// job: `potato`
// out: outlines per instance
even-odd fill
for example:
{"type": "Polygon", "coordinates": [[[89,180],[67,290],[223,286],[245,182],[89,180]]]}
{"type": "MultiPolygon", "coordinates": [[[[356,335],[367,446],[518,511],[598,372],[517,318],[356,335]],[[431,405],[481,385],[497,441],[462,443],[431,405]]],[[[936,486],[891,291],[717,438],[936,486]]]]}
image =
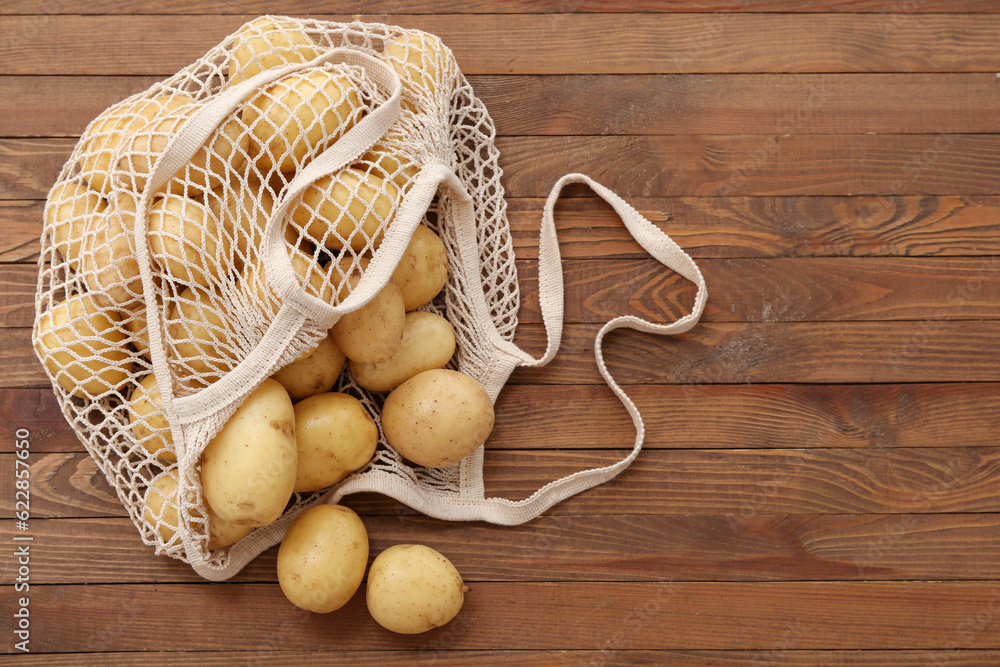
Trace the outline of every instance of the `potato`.
{"type": "Polygon", "coordinates": [[[255,527],[269,524],[281,515],[291,496],[295,481],[296,462],[295,419],[292,403],[286,391],[276,380],[267,379],[251,393],[218,433],[206,446],[201,456],[201,478],[205,500],[215,514],[238,525],[255,527]]]}
{"type": "Polygon", "coordinates": [[[168,543],[175,537],[179,523],[179,517],[177,497],[178,487],[178,482],[172,471],[164,471],[154,478],[147,489],[144,497],[143,510],[143,519],[155,529],[164,543],[168,543]]]}
{"type": "MultiPolygon", "coordinates": [[[[233,170],[239,171],[245,165],[250,143],[250,135],[245,131],[234,113],[227,118],[195,153],[187,164],[176,172],[171,179],[162,187],[179,194],[201,194],[220,183],[228,163],[233,170]]],[[[165,151],[169,142],[202,107],[186,95],[176,95],[171,102],[181,105],[162,115],[156,116],[129,138],[128,151],[119,159],[118,168],[121,175],[120,181],[127,188],[137,193],[142,192],[157,162],[165,151]]]]}
{"type": "Polygon", "coordinates": [[[449,321],[440,315],[423,311],[413,311],[406,314],[402,340],[396,353],[383,362],[371,363],[349,362],[349,368],[352,378],[362,387],[371,391],[382,392],[391,391],[407,380],[421,372],[446,366],[456,350],[456,341],[453,328],[449,321]]]}
{"type": "Polygon", "coordinates": [[[96,191],[79,182],[65,182],[56,186],[49,195],[44,214],[46,227],[50,230],[55,248],[71,269],[77,270],[84,242],[85,230],[91,219],[100,218],[107,207],[107,201],[96,191]]]}
{"type": "Polygon", "coordinates": [[[210,551],[227,547],[241,540],[253,530],[252,526],[241,525],[224,519],[216,514],[208,507],[207,519],[208,517],[209,540],[206,547],[210,551]]]}
{"type": "Polygon", "coordinates": [[[173,439],[169,423],[162,411],[163,404],[155,375],[150,372],[133,390],[128,403],[128,413],[132,434],[148,453],[168,462],[173,462],[177,460],[173,447],[173,439]]]}
{"type": "Polygon", "coordinates": [[[400,190],[393,181],[386,181],[371,171],[365,172],[353,167],[348,167],[334,174],[325,176],[315,181],[303,194],[299,203],[293,207],[291,215],[293,222],[307,232],[315,242],[337,251],[348,246],[356,252],[377,249],[383,240],[384,234],[393,218],[400,199],[400,190]]]}
{"type": "Polygon", "coordinates": [[[454,464],[478,448],[488,437],[494,425],[494,409],[485,388],[472,377],[460,372],[447,369],[436,369],[422,372],[406,381],[391,392],[384,402],[381,419],[384,434],[389,445],[401,455],[418,465],[430,467],[444,467],[454,464]]]}
{"type": "Polygon", "coordinates": [[[398,286],[391,279],[368,303],[356,310],[342,315],[330,330],[332,338],[348,359],[359,362],[375,363],[387,360],[397,351],[401,343],[405,324],[405,309],[402,294],[398,286]]]}
{"type": "Polygon", "coordinates": [[[166,328],[168,336],[168,344],[172,342],[175,353],[170,360],[179,365],[176,371],[180,377],[193,381],[195,385],[206,386],[218,380],[235,362],[235,355],[229,348],[229,331],[224,314],[214,302],[214,292],[193,289],[189,287],[182,292],[177,300],[169,304],[166,320],[166,328]]]}
{"type": "Polygon", "coordinates": [[[116,313],[103,311],[91,294],[82,294],[57,303],[37,319],[35,349],[47,370],[64,390],[76,397],[96,397],[120,386],[128,379],[131,368],[129,354],[126,350],[127,336],[118,326],[120,322],[116,313]]]}
{"type": "Polygon", "coordinates": [[[148,239],[150,254],[155,264],[168,278],[190,286],[206,289],[218,283],[223,275],[232,267],[232,230],[227,228],[206,205],[196,200],[176,194],[168,194],[156,199],[150,208],[148,220],[148,239]]]}
{"type": "Polygon", "coordinates": [[[112,160],[123,143],[158,116],[168,114],[186,104],[191,100],[186,96],[159,95],[154,97],[123,101],[102,112],[86,129],[80,140],[82,153],[81,166],[82,175],[91,188],[106,196],[111,193],[113,181],[111,170],[112,160]]]}
{"type": "Polygon", "coordinates": [[[416,227],[406,250],[393,274],[392,278],[400,287],[403,293],[406,311],[413,311],[431,301],[444,288],[448,278],[448,266],[446,248],[440,237],[426,226],[421,224],[416,227]]]}
{"type": "Polygon", "coordinates": [[[413,31],[405,31],[395,35],[386,42],[384,49],[384,55],[401,79],[404,91],[402,106],[411,111],[423,111],[423,101],[434,96],[436,90],[440,88],[442,72],[445,65],[445,47],[439,38],[430,34],[413,31]]]}
{"type": "Polygon", "coordinates": [[[360,162],[354,168],[364,171],[370,168],[383,179],[389,179],[395,184],[401,193],[407,189],[410,183],[419,173],[418,167],[406,157],[395,153],[380,144],[376,144],[360,158],[360,162]]]}
{"type": "Polygon", "coordinates": [[[308,62],[318,57],[322,51],[309,36],[290,21],[264,16],[249,23],[240,29],[237,34],[237,45],[228,64],[228,77],[227,86],[232,86],[265,70],[292,63],[308,62]]]}
{"type": "Polygon", "coordinates": [[[265,227],[273,210],[274,200],[270,192],[251,176],[243,186],[237,181],[233,181],[230,188],[219,187],[206,198],[210,209],[226,230],[231,230],[235,238],[235,269],[240,272],[245,264],[262,244],[265,227]]]}
{"type": "Polygon", "coordinates": [[[308,492],[325,488],[340,481],[369,462],[375,453],[379,436],[377,425],[360,400],[347,394],[335,392],[329,392],[308,397],[294,406],[298,458],[295,487],[295,492],[308,492]]]}
{"type": "Polygon", "coordinates": [[[325,68],[310,68],[286,76],[274,82],[243,107],[242,118],[244,124],[249,127],[256,146],[258,170],[263,174],[276,166],[281,172],[291,172],[304,166],[308,154],[337,139],[360,119],[366,109],[359,90],[349,75],[344,72],[325,68]]]}
{"type": "Polygon", "coordinates": [[[137,202],[130,193],[121,192],[112,198],[111,206],[106,210],[104,215],[90,218],[84,231],[85,235],[81,258],[81,273],[85,283],[97,302],[105,307],[132,310],[141,308],[143,291],[139,266],[135,252],[133,238],[137,202]]]}
{"type": "Polygon", "coordinates": [[[297,401],[329,391],[340,376],[346,361],[346,357],[328,333],[311,352],[274,373],[271,377],[283,385],[293,401],[297,401]]]}
{"type": "Polygon", "coordinates": [[[417,634],[445,625],[457,615],[463,606],[465,593],[468,590],[455,566],[442,554],[427,546],[415,544],[397,544],[381,552],[374,560],[369,571],[366,595],[367,607],[373,618],[383,627],[393,632],[404,634],[417,634]]]}
{"type": "Polygon", "coordinates": [[[364,576],[369,550],[368,536],[364,524],[355,512],[345,506],[324,504],[315,506],[303,512],[289,527],[282,540],[277,557],[277,574],[280,587],[287,598],[297,607],[318,613],[329,613],[344,606],[359,588],[364,576]]]}

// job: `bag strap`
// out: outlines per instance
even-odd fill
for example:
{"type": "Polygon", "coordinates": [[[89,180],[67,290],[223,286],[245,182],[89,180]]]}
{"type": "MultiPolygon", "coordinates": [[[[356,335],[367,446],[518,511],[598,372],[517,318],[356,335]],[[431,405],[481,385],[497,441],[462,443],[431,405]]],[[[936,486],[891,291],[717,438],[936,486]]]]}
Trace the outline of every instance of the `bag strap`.
{"type": "Polygon", "coordinates": [[[560,501],[614,478],[636,458],[643,444],[645,427],[639,410],[610,374],[603,359],[602,342],[607,333],[622,328],[663,335],[676,335],[690,330],[699,320],[707,299],[707,289],[704,278],[694,261],[668,236],[612,191],[583,174],[573,173],[560,178],[550,192],[543,211],[539,247],[539,295],[542,314],[547,336],[547,349],[541,357],[533,358],[525,353],[522,365],[535,367],[547,364],[557,353],[561,340],[563,320],[563,279],[561,259],[554,221],[554,208],[564,186],[571,183],[585,183],[613,208],[636,241],[652,256],[696,285],[697,291],[693,308],[690,313],[672,323],[656,323],[634,316],[621,316],[608,321],[595,336],[594,348],[597,365],[602,377],[627,410],[637,432],[632,450],[622,459],[611,465],[577,472],[551,482],[524,500],[514,501],[501,498],[484,498],[483,519],[498,524],[514,525],[532,519],[560,501]]]}

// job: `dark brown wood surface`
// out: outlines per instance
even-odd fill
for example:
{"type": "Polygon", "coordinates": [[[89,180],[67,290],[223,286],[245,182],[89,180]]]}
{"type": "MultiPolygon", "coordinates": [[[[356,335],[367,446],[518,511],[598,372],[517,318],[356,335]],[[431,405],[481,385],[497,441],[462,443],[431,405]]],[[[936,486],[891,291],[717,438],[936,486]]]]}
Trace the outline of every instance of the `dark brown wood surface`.
{"type": "MultiPolygon", "coordinates": [[[[30,597],[31,655],[0,655],[13,664],[560,665],[1000,665],[1000,103],[1000,4],[974,0],[688,0],[676,3],[579,0],[341,2],[281,1],[13,0],[0,7],[0,416],[6,435],[0,441],[1,653],[14,654],[19,597],[30,597]],[[366,18],[434,31],[445,39],[496,123],[522,298],[516,341],[537,355],[546,345],[538,307],[537,228],[545,195],[566,171],[584,171],[616,190],[695,258],[708,281],[710,297],[701,324],[675,339],[617,331],[604,341],[609,368],[644,414],[645,449],[622,475],[516,527],[438,522],[387,498],[363,493],[345,499],[365,520],[373,554],[397,542],[424,542],[451,557],[471,588],[461,615],[446,627],[413,638],[389,634],[368,616],[361,593],[344,609],[319,617],[287,603],[276,583],[274,548],[226,583],[207,583],[182,563],[153,555],[63,418],[30,344],[43,200],[83,128],[100,110],[185,66],[250,17],[265,12],[335,19],[366,18]],[[30,593],[17,589],[14,431],[31,432],[30,593]]],[[[484,462],[488,493],[517,499],[560,475],[620,459],[633,443],[632,423],[596,370],[592,339],[604,321],[626,313],[666,322],[686,313],[695,296],[691,285],[646,256],[609,208],[583,188],[569,187],[555,211],[565,269],[566,325],[560,355],[547,368],[516,370],[497,402],[497,422],[484,462]]]]}

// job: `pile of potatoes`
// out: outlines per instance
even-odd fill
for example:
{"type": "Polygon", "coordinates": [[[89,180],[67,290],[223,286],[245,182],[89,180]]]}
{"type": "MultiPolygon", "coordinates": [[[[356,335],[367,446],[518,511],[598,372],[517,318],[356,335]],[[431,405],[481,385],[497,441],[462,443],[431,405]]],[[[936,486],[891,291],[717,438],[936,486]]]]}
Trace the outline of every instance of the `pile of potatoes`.
{"type": "MultiPolygon", "coordinates": [[[[45,222],[73,295],[53,304],[37,321],[36,348],[45,366],[69,396],[94,401],[115,392],[126,399],[128,424],[135,441],[164,469],[147,486],[143,515],[166,545],[174,539],[181,523],[175,448],[156,377],[150,372],[134,380],[137,368],[149,368],[145,308],[161,308],[174,389],[209,387],[239,360],[229,335],[240,323],[228,321],[220,286],[233,284],[255,303],[275,305],[257,249],[277,194],[305,164],[370,111],[349,70],[315,66],[281,78],[246,99],[184,166],[154,194],[148,213],[148,244],[159,303],[146,303],[133,244],[137,201],[169,139],[201,106],[185,94],[161,95],[116,105],[100,116],[85,133],[77,173],[50,193],[45,222]]],[[[206,516],[190,517],[208,524],[208,550],[222,549],[278,519],[299,495],[328,488],[367,465],[376,454],[380,430],[391,447],[410,462],[427,467],[449,467],[479,447],[493,430],[494,410],[486,390],[472,377],[447,368],[456,348],[455,334],[448,320],[425,307],[442,291],[449,274],[443,240],[427,225],[419,225],[390,281],[368,304],[342,317],[310,352],[275,373],[252,392],[202,452],[198,467],[206,516]],[[352,394],[331,391],[346,370],[356,385],[385,397],[377,416],[352,394]]],[[[309,292],[331,303],[342,301],[363,275],[419,165],[379,143],[354,164],[316,181],[291,208],[285,236],[294,267],[309,292]]],[[[342,607],[360,586],[368,559],[368,539],[361,519],[344,505],[317,505],[300,514],[287,531],[278,554],[278,579],[292,603],[320,613],[342,607]]],[[[460,575],[446,557],[421,545],[396,545],[376,557],[368,576],[367,603],[378,623],[395,632],[421,632],[449,621],[461,607],[465,588],[460,575]]],[[[266,69],[317,58],[322,48],[292,22],[265,17],[244,26],[228,63],[226,87],[266,69]]],[[[385,40],[383,56],[403,79],[403,109],[417,114],[439,86],[445,48],[435,37],[403,31],[385,40]]]]}

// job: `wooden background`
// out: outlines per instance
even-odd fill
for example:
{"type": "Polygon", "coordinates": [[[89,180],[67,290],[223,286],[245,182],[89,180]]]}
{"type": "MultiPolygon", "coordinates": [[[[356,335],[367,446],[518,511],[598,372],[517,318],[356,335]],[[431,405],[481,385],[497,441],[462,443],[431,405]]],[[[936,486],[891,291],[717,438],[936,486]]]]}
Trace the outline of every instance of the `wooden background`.
{"type": "MultiPolygon", "coordinates": [[[[79,664],[352,664],[991,665],[1000,661],[1000,238],[1000,9],[986,0],[779,0],[429,2],[61,0],[6,0],[0,10],[0,441],[1,652],[14,652],[14,429],[31,431],[30,649],[19,664],[79,664]],[[228,583],[205,583],[185,565],[152,555],[63,421],[29,342],[43,199],[82,129],[103,108],[186,65],[249,18],[264,11],[345,20],[353,15],[437,32],[450,47],[496,122],[524,297],[517,339],[536,353],[544,347],[536,297],[536,238],[542,200],[559,174],[583,170],[629,199],[695,257],[710,286],[703,324],[675,340],[618,332],[607,339],[606,360],[647,417],[648,435],[643,454],[619,479],[561,504],[520,528],[442,523],[379,497],[349,497],[370,530],[373,554],[396,542],[422,542],[447,553],[472,587],[461,615],[447,627],[415,637],[392,636],[370,620],[361,595],[333,615],[311,615],[287,604],[275,582],[273,548],[228,583]]],[[[548,368],[516,372],[497,403],[498,423],[487,454],[487,492],[519,499],[555,476],[618,459],[634,438],[627,417],[595,370],[591,345],[600,323],[619,313],[671,320],[690,306],[694,288],[644,256],[603,203],[573,187],[556,211],[566,270],[566,330],[561,353],[548,368]]]]}

